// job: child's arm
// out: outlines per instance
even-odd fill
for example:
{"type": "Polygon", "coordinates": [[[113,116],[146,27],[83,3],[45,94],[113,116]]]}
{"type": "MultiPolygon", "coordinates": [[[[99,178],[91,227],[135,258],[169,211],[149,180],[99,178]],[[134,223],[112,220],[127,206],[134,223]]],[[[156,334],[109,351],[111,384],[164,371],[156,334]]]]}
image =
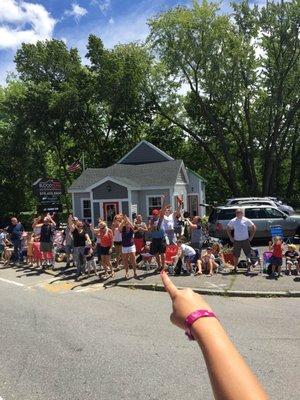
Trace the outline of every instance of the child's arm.
{"type": "Polygon", "coordinates": [[[87,243],[90,245],[92,244],[91,240],[88,234],[85,234],[85,238],[87,243]]]}

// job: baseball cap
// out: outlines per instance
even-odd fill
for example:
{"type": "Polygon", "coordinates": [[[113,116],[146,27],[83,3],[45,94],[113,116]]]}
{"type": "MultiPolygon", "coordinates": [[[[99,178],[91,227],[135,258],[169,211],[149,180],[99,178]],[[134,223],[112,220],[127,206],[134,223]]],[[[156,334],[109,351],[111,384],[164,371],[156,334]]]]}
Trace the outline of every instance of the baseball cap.
{"type": "Polygon", "coordinates": [[[155,216],[159,215],[159,210],[157,209],[153,209],[152,211],[152,215],[155,216]]]}

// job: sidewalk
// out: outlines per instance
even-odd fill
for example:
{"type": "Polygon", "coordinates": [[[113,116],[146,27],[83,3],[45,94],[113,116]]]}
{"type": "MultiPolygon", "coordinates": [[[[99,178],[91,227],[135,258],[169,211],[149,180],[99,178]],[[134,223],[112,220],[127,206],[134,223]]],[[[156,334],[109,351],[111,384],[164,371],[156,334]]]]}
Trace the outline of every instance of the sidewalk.
{"type": "MultiPolygon", "coordinates": [[[[267,275],[254,271],[247,275],[245,270],[241,269],[236,275],[229,271],[223,271],[211,277],[204,275],[198,276],[190,275],[170,276],[173,282],[180,288],[190,287],[199,293],[209,295],[217,295],[243,297],[300,297],[300,276],[293,275],[289,276],[284,276],[277,279],[272,279],[267,275]]],[[[75,284],[76,269],[73,267],[66,269],[64,263],[56,263],[54,270],[49,269],[44,270],[26,266],[5,268],[0,268],[4,279],[10,271],[18,271],[31,278],[37,276],[39,280],[44,276],[46,279],[53,278],[53,287],[59,285],[66,285],[71,289],[96,289],[99,285],[103,288],[110,288],[116,286],[137,289],[160,291],[164,290],[159,274],[152,270],[148,271],[140,269],[138,271],[138,278],[134,279],[132,270],[129,271],[130,279],[124,279],[124,270],[117,271],[114,277],[104,280],[100,277],[93,275],[89,277],[83,275],[75,284]]],[[[105,273],[102,270],[101,275],[105,273]]]]}
{"type": "MultiPolygon", "coordinates": [[[[248,297],[300,297],[300,276],[293,275],[291,276],[284,276],[277,279],[271,279],[265,274],[261,275],[256,272],[251,273],[247,275],[242,271],[236,274],[228,273],[218,273],[211,277],[205,275],[199,276],[171,276],[172,281],[180,288],[189,287],[202,294],[235,296],[248,297]]],[[[114,285],[125,287],[148,290],[163,290],[159,274],[155,274],[151,271],[138,271],[139,279],[132,279],[127,280],[123,279],[124,271],[119,271],[114,278],[106,281],[105,286],[110,287],[114,285]]]]}

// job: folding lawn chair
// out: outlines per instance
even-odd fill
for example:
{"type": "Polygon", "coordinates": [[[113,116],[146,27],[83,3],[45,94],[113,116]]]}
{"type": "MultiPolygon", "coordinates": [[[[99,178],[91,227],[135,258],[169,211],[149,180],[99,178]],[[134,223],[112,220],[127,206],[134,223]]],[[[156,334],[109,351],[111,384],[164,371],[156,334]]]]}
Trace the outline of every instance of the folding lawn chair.
{"type": "Polygon", "coordinates": [[[172,244],[166,246],[165,259],[165,264],[170,267],[171,267],[171,270],[174,265],[175,263],[175,258],[178,252],[178,246],[174,244],[172,244]]]}
{"type": "Polygon", "coordinates": [[[278,225],[279,226],[272,226],[270,227],[270,231],[272,239],[277,236],[281,237],[283,241],[287,244],[290,244],[292,239],[284,235],[284,232],[282,226],[278,225]]]}
{"type": "Polygon", "coordinates": [[[270,251],[265,251],[263,254],[263,272],[267,273],[269,264],[272,262],[270,261],[273,253],[270,251]]]}

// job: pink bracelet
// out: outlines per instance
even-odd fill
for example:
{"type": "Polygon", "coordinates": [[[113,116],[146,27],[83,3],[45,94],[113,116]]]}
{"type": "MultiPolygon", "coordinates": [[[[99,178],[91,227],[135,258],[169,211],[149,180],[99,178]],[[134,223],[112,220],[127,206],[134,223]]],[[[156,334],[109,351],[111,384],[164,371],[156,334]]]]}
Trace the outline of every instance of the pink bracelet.
{"type": "Polygon", "coordinates": [[[189,315],[187,317],[184,324],[185,326],[185,333],[187,336],[189,340],[195,340],[195,339],[191,331],[191,328],[194,322],[201,318],[206,317],[213,317],[218,319],[214,313],[214,312],[207,310],[201,310],[201,309],[193,312],[189,315]]]}

